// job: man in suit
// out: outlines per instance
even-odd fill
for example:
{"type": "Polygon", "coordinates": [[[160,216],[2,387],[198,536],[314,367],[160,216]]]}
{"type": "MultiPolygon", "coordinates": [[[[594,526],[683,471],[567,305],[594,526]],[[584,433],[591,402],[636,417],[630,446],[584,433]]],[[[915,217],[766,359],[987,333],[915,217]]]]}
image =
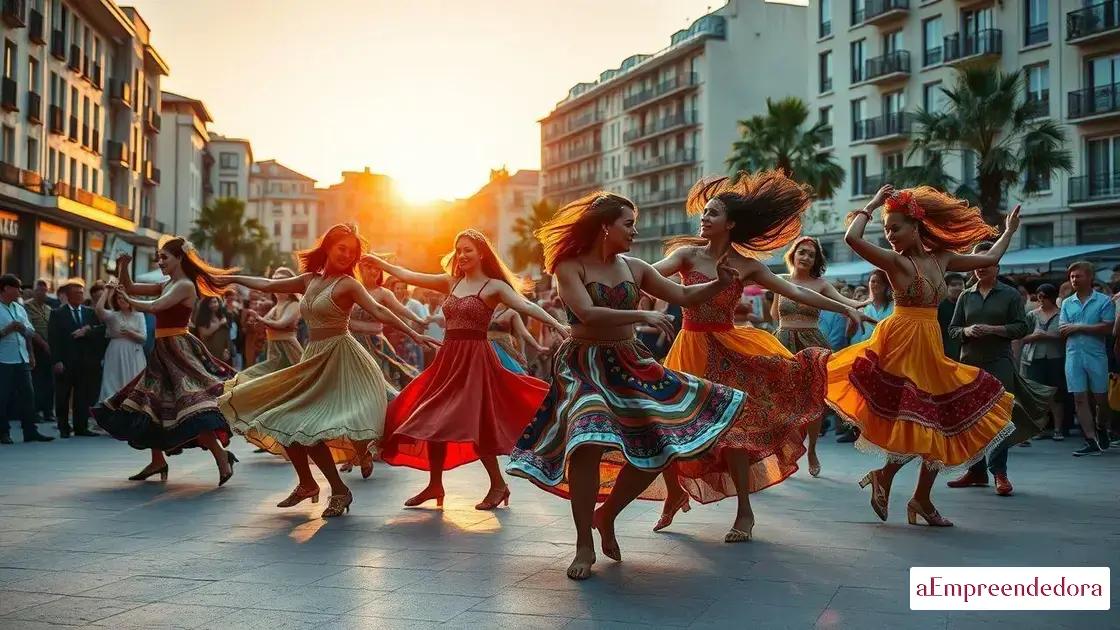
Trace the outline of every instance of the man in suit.
{"type": "Polygon", "coordinates": [[[61,438],[69,438],[72,433],[78,436],[96,436],[88,427],[89,408],[96,403],[100,388],[101,370],[100,363],[104,345],[105,328],[92,309],[82,304],[85,297],[85,283],[81,278],[69,280],[59,288],[58,292],[63,301],[62,305],[51,313],[48,326],[49,340],[55,377],[55,410],[61,438]]]}

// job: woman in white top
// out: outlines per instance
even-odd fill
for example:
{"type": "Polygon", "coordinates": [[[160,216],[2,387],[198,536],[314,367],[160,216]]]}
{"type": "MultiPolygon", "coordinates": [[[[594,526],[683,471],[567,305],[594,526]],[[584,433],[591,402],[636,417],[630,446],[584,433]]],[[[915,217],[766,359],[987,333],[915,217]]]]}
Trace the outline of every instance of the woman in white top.
{"type": "Polygon", "coordinates": [[[114,395],[145,369],[146,365],[144,346],[146,339],[146,324],[143,314],[134,310],[129,302],[116,290],[108,289],[103,291],[95,306],[96,315],[106,326],[106,335],[110,340],[107,347],[103,362],[103,371],[99,400],[104,400],[114,395]]]}

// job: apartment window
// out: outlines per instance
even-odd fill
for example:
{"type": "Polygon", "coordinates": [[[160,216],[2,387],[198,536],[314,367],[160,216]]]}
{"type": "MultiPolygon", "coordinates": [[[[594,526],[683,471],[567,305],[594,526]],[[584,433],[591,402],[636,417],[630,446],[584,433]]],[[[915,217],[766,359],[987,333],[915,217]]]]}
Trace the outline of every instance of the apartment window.
{"type": "MultiPolygon", "coordinates": [[[[1094,88],[1094,92],[1106,90],[1097,90],[1101,88],[1108,88],[1120,82],[1120,54],[1111,54],[1092,59],[1087,62],[1088,86],[1094,88]]],[[[1111,95],[1105,94],[1106,99],[1111,95]]],[[[1107,106],[1101,109],[1108,110],[1107,106]]]]}
{"type": "Polygon", "coordinates": [[[1025,10],[1025,28],[1024,43],[1028,46],[1042,43],[1048,40],[1048,0],[1024,0],[1025,10]]]}
{"type": "Polygon", "coordinates": [[[278,222],[273,222],[273,236],[278,239],[281,235],[281,224],[278,222]]]}
{"type": "Polygon", "coordinates": [[[851,164],[851,174],[852,196],[854,197],[868,194],[866,190],[867,186],[867,171],[866,156],[853,156],[851,164]]]}
{"type": "Polygon", "coordinates": [[[899,90],[888,94],[884,94],[882,98],[883,113],[888,116],[902,113],[905,109],[905,96],[904,91],[899,90]]]}
{"type": "Polygon", "coordinates": [[[1088,140],[1087,147],[1087,162],[1088,168],[1086,192],[1090,198],[1106,195],[1110,196],[1116,193],[1120,179],[1120,136],[1111,136],[1088,140]]]}
{"type": "Polygon", "coordinates": [[[69,183],[73,186],[77,186],[78,182],[78,174],[77,161],[72,158],[69,161],[69,183]]]}
{"type": "Polygon", "coordinates": [[[819,37],[823,38],[832,34],[832,4],[831,0],[820,0],[819,7],[819,37]]]}
{"type": "Polygon", "coordinates": [[[27,152],[26,159],[26,170],[34,172],[38,172],[39,168],[39,143],[37,139],[32,137],[28,137],[26,145],[27,152]]]}
{"type": "Polygon", "coordinates": [[[934,82],[923,84],[923,109],[928,112],[943,112],[944,94],[941,90],[942,83],[939,81],[934,82]]]}
{"type": "Polygon", "coordinates": [[[903,37],[903,33],[900,29],[892,32],[884,34],[882,40],[882,50],[884,54],[893,53],[904,49],[903,37]]]}
{"type": "Polygon", "coordinates": [[[59,181],[69,181],[66,179],[67,175],[67,171],[66,167],[67,161],[65,154],[59,151],[58,156],[58,165],[57,176],[59,181]]]}
{"type": "Polygon", "coordinates": [[[238,196],[238,186],[237,182],[219,182],[219,195],[222,197],[230,197],[234,198],[238,196]]]}
{"type": "Polygon", "coordinates": [[[1049,192],[1051,189],[1051,173],[1049,170],[1037,171],[1028,170],[1024,175],[1024,183],[1029,181],[1035,185],[1037,192],[1049,192]]]}
{"type": "Polygon", "coordinates": [[[862,23],[864,21],[866,13],[866,0],[851,0],[851,25],[855,26],[862,23]]]}
{"type": "Polygon", "coordinates": [[[5,39],[4,46],[4,61],[3,74],[4,78],[14,80],[16,79],[17,47],[12,41],[5,39]]]}
{"type": "Polygon", "coordinates": [[[936,16],[922,21],[923,53],[923,66],[929,66],[939,64],[943,61],[943,44],[942,21],[941,16],[936,16]]]}
{"type": "Polygon", "coordinates": [[[15,165],[15,129],[7,125],[3,125],[0,135],[0,159],[6,164],[15,165]]]}
{"type": "Polygon", "coordinates": [[[1049,89],[1048,64],[1045,63],[1026,67],[1026,95],[1027,101],[1036,104],[1039,117],[1049,116],[1049,102],[1050,98],[1049,89]]]}
{"type": "Polygon", "coordinates": [[[90,190],[89,181],[89,171],[87,165],[83,164],[81,167],[81,188],[84,190],[90,190]]]}
{"type": "Polygon", "coordinates": [[[56,174],[57,152],[53,147],[49,149],[47,166],[48,170],[47,177],[48,181],[56,181],[56,174]]]}
{"type": "Polygon", "coordinates": [[[42,95],[39,69],[40,67],[39,60],[33,56],[29,56],[28,61],[28,78],[29,91],[33,92],[42,95]]]}
{"type": "Polygon", "coordinates": [[[851,42],[850,47],[851,71],[851,83],[857,83],[863,80],[865,53],[865,40],[860,40],[851,42]]]}
{"type": "Polygon", "coordinates": [[[864,139],[864,122],[865,99],[856,99],[851,101],[851,126],[853,135],[852,140],[860,140],[864,139]]]}
{"type": "Polygon", "coordinates": [[[819,92],[824,93],[832,91],[833,87],[832,68],[832,51],[827,51],[820,54],[819,59],[819,73],[820,79],[819,92]]]}
{"type": "Polygon", "coordinates": [[[972,50],[979,50],[980,43],[979,40],[980,34],[990,29],[994,28],[994,15],[992,7],[986,7],[971,11],[962,11],[961,20],[963,33],[972,40],[972,50]]]}
{"type": "Polygon", "coordinates": [[[883,173],[886,175],[896,172],[904,166],[904,154],[900,151],[894,152],[883,154],[883,173]]]}
{"type": "Polygon", "coordinates": [[[1046,223],[1044,224],[1028,225],[1024,226],[1025,234],[1025,248],[1049,247],[1053,247],[1054,239],[1054,227],[1052,223],[1046,223]]]}
{"type": "Polygon", "coordinates": [[[50,104],[61,108],[63,104],[63,98],[64,88],[58,74],[52,71],[49,78],[50,84],[50,104]]]}

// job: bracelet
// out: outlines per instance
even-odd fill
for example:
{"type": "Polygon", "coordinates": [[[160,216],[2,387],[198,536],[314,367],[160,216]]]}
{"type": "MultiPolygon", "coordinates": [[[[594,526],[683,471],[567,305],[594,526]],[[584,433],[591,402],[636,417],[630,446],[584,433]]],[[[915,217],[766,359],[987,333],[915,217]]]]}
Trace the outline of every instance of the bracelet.
{"type": "Polygon", "coordinates": [[[854,218],[855,215],[864,215],[870,223],[873,218],[872,212],[865,209],[855,210],[852,214],[854,218]]]}

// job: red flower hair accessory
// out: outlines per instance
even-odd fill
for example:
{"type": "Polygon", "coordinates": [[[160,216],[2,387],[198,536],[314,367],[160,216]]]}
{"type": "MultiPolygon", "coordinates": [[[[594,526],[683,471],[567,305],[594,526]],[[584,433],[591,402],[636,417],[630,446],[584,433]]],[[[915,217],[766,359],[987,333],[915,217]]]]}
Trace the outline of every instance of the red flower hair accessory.
{"type": "Polygon", "coordinates": [[[886,200],[885,204],[887,212],[902,212],[913,219],[920,220],[925,218],[925,212],[914,198],[912,192],[908,191],[900,191],[895,193],[886,200]]]}

